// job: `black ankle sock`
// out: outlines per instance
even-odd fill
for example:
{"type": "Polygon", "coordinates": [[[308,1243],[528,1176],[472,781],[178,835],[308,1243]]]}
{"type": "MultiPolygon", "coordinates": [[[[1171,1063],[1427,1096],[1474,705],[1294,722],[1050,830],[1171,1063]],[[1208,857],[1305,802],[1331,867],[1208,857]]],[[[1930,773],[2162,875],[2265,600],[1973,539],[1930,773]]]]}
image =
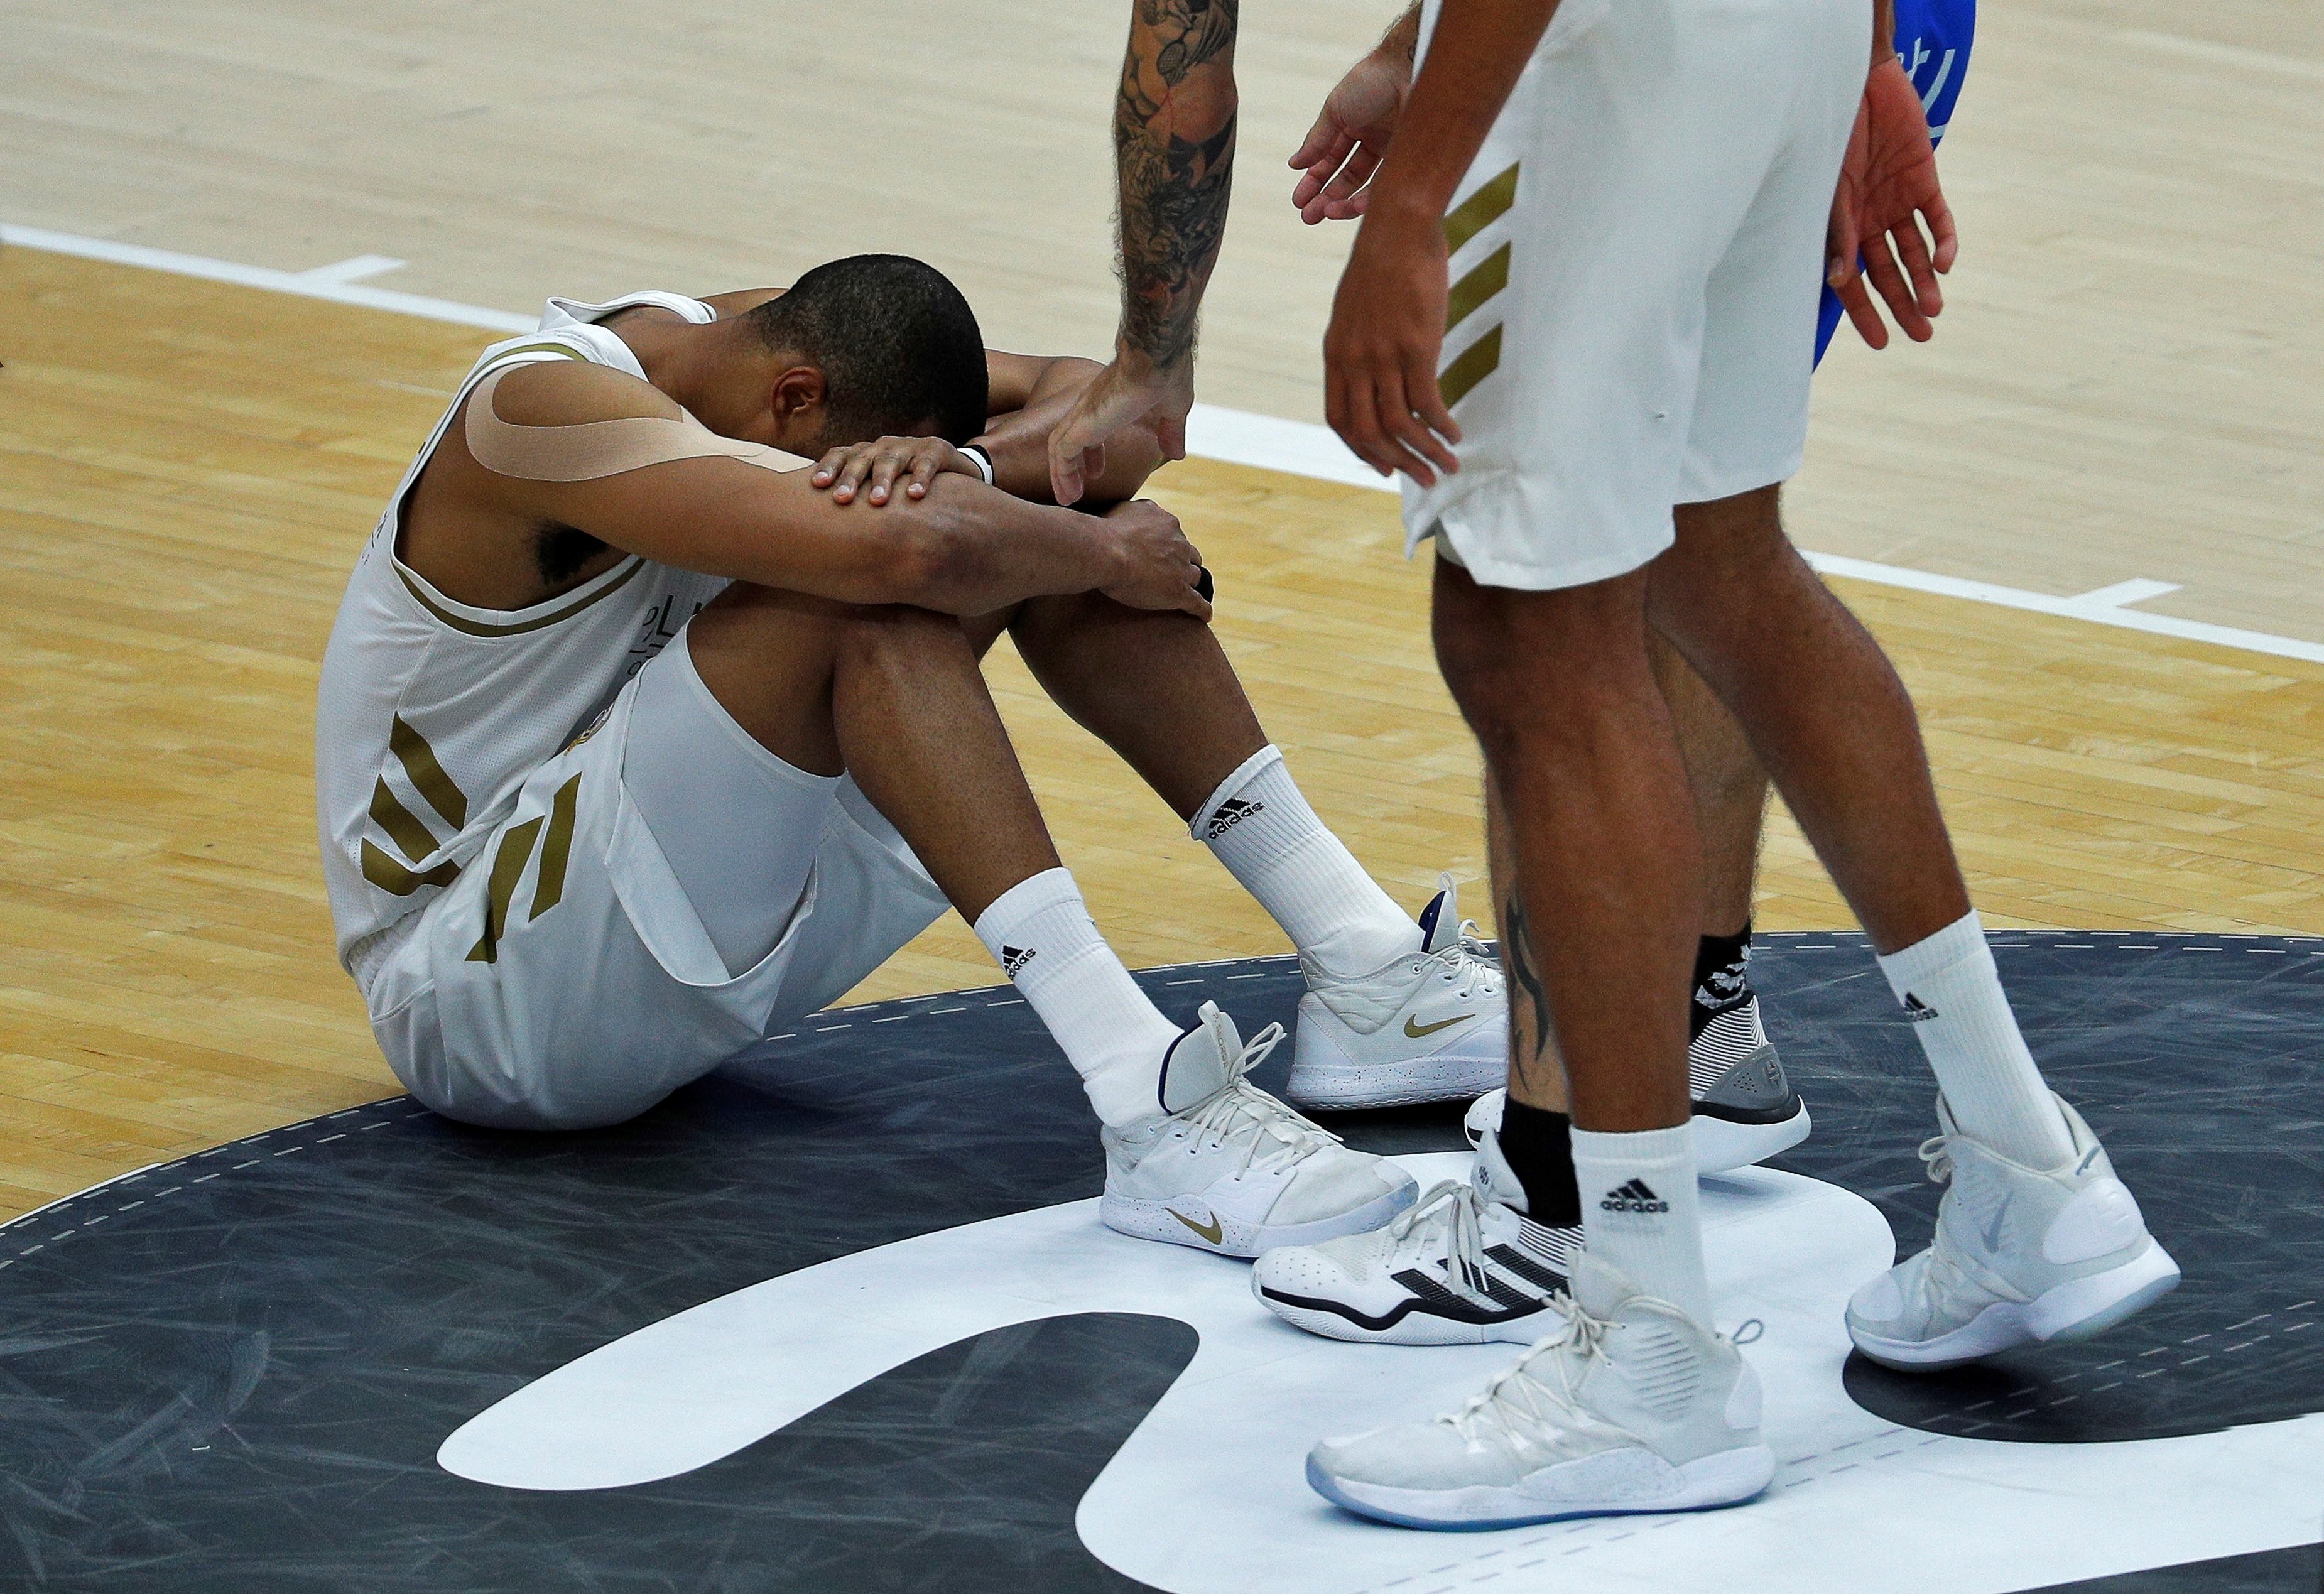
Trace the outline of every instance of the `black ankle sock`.
{"type": "Polygon", "coordinates": [[[1532,1108],[1512,1099],[1507,1101],[1498,1138],[1500,1151],[1526,1193],[1530,1219],[1552,1229],[1580,1226],[1582,1216],[1571,1149],[1569,1116],[1563,1113],[1532,1108]]]}
{"type": "Polygon", "coordinates": [[[1690,1011],[1690,1039],[1699,1035],[1710,1018],[1727,1008],[1746,989],[1744,973],[1751,934],[1748,925],[1736,935],[1703,935],[1699,938],[1690,1011]]]}

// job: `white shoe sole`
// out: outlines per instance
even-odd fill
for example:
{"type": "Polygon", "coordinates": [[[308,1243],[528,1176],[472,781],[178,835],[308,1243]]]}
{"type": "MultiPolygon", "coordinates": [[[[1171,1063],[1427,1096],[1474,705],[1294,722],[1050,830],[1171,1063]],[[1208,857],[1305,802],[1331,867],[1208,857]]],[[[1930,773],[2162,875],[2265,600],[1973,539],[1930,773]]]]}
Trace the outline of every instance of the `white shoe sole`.
{"type": "Polygon", "coordinates": [[[1412,1346],[1477,1345],[1499,1342],[1528,1344],[1560,1331],[1565,1322],[1562,1313],[1549,1307],[1499,1322],[1466,1322],[1413,1309],[1379,1328],[1367,1325],[1326,1304],[1314,1304],[1267,1292],[1256,1269],[1252,1280],[1253,1294],[1262,1305],[1287,1323],[1318,1336],[1349,1342],[1412,1346]]]}
{"type": "Polygon", "coordinates": [[[1804,1101],[1791,1118],[1767,1123],[1738,1123],[1696,1110],[1690,1120],[1699,1174],[1708,1175],[1722,1173],[1751,1166],[1800,1144],[1808,1138],[1813,1126],[1804,1101]]]}
{"type": "Polygon", "coordinates": [[[2061,1284],[2027,1303],[1997,1302],[1960,1328],[1926,1341],[1895,1340],[1862,1331],[1851,1322],[1849,1333],[1858,1350],[1870,1359],[1900,1370],[1928,1371],[1965,1364],[2024,1343],[2085,1340],[2110,1329],[2177,1287],[2181,1270],[2162,1246],[2151,1240],[2138,1256],[2113,1268],[2061,1284]]]}
{"type": "Polygon", "coordinates": [[[1751,1445],[1719,1452],[1680,1466],[1665,1465],[1665,1488],[1650,1492],[1640,1489],[1634,1468],[1620,1468],[1622,1486],[1593,1499],[1584,1488],[1569,1499],[1547,1500],[1517,1488],[1478,1486],[1449,1490],[1410,1489],[1334,1478],[1311,1455],[1307,1463],[1307,1480],[1320,1495],[1357,1514],[1401,1526],[1441,1530],[1489,1530],[1584,1516],[1698,1511],[1741,1504],[1761,1494],[1774,1477],[1775,1460],[1767,1446],[1751,1445]]]}
{"type": "Polygon", "coordinates": [[[1245,1224],[1213,1215],[1215,1239],[1177,1212],[1166,1202],[1121,1196],[1109,1191],[1101,1198],[1100,1221],[1122,1234],[1249,1259],[1276,1247],[1314,1244],[1380,1228],[1409,1208],[1418,1196],[1418,1185],[1407,1178],[1401,1185],[1370,1202],[1338,1216],[1301,1224],[1245,1224]]]}
{"type": "Polygon", "coordinates": [[[1508,1083],[1507,1056],[1498,1052],[1489,1056],[1443,1055],[1369,1064],[1296,1056],[1283,1095],[1293,1105],[1305,1109],[1343,1110],[1471,1100],[1508,1083]]]}

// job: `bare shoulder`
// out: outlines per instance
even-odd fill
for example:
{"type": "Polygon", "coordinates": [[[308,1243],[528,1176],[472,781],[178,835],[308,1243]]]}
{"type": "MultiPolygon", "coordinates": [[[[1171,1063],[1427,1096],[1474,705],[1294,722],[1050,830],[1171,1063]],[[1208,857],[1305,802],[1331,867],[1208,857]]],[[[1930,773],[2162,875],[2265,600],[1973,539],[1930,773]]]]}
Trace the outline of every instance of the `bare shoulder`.
{"type": "Polygon", "coordinates": [[[650,383],[616,368],[577,361],[545,360],[517,367],[501,377],[493,396],[493,413],[497,419],[512,424],[533,427],[555,427],[629,418],[678,419],[683,412],[678,404],[650,383]]]}

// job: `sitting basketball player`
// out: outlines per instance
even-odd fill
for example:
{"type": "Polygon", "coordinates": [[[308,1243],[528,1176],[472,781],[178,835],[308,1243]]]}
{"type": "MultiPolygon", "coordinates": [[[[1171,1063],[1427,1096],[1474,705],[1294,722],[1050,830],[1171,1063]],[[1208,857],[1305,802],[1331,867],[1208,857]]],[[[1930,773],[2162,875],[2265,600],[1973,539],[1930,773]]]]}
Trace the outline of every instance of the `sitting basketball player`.
{"type": "MultiPolygon", "coordinates": [[[[1198,557],[1171,515],[1139,501],[1098,517],[1025,500],[952,470],[875,506],[798,456],[896,433],[968,441],[1002,413],[991,446],[1010,486],[1047,446],[1038,426],[1074,368],[984,352],[970,307],[938,272],[909,259],[871,255],[817,267],[788,291],[551,303],[539,330],[484,354],[408,471],[356,567],[328,645],[320,689],[318,779],[324,859],[339,945],[392,1068],[418,1099],[447,1115],[491,1127],[558,1129],[618,1123],[856,984],[953,903],[1065,1049],[1105,1129],[1104,1221],[1127,1232],[1237,1254],[1377,1227],[1413,1201],[1409,1177],[1326,1134],[1242,1078],[1282,1032],[1244,1042],[1213,1007],[1185,1032],[1155,1009],[1101,938],[1056,854],[980,675],[979,654],[1005,629],[1047,691],[1141,774],[1286,928],[1307,972],[1296,1056],[1315,1094],[1470,1095],[1499,1072],[1508,1026],[1498,970],[1465,935],[1448,886],[1416,926],[1364,873],[1293,786],[1209,628],[1198,557]]],[[[1119,447],[1099,493],[1126,500],[1159,456],[1119,447]]]]}

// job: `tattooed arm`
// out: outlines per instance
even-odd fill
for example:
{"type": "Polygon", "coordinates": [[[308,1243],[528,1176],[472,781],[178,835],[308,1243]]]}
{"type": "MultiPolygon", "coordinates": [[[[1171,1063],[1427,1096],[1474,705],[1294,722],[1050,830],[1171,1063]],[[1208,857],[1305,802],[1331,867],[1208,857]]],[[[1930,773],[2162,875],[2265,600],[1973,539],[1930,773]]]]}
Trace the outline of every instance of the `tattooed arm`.
{"type": "Polygon", "coordinates": [[[1069,504],[1081,495],[1084,475],[1101,470],[1105,440],[1139,420],[1148,420],[1168,459],[1184,457],[1198,307],[1218,253],[1229,204],[1238,99],[1231,65],[1240,0],[1136,0],[1114,118],[1123,311],[1114,362],[1090,387],[1050,439],[1051,473],[1057,502],[1069,504]]]}
{"type": "Polygon", "coordinates": [[[1193,355],[1197,308],[1218,253],[1228,209],[1238,99],[1231,63],[1237,21],[1237,0],[1139,0],[1113,119],[1119,177],[1120,239],[1124,294],[1121,342],[1158,369],[1173,368],[1193,355]]]}

